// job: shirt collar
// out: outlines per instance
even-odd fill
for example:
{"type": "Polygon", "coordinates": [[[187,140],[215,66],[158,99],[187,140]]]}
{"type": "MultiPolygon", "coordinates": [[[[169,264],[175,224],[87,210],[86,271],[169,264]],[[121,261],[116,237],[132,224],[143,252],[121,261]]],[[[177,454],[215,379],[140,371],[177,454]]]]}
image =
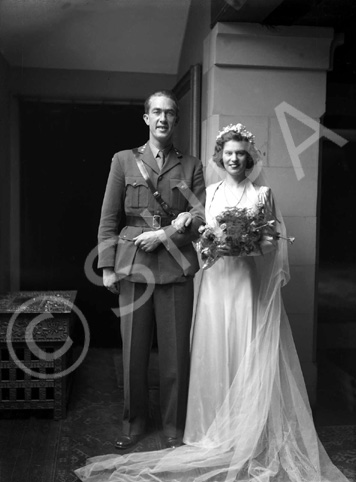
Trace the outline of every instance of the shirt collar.
{"type": "MultiPolygon", "coordinates": [[[[152,152],[154,158],[156,158],[159,151],[161,151],[161,149],[159,149],[150,142],[149,141],[149,145],[152,152]]],[[[168,154],[171,150],[173,146],[173,144],[170,145],[162,150],[163,152],[165,157],[167,157],[168,154]]]]}

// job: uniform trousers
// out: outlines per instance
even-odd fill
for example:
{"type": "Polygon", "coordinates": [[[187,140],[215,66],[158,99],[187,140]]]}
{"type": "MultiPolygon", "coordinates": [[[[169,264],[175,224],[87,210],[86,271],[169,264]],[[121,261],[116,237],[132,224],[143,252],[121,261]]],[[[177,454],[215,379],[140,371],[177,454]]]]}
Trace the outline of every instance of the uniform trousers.
{"type": "Polygon", "coordinates": [[[159,362],[160,398],[160,406],[164,436],[177,438],[183,435],[185,422],[189,381],[190,343],[190,333],[193,304],[193,277],[182,283],[162,284],[156,284],[151,295],[142,303],[143,298],[148,286],[144,283],[137,283],[124,280],[120,280],[120,293],[119,297],[121,332],[123,347],[124,393],[123,433],[127,435],[138,435],[144,433],[148,414],[148,366],[154,331],[154,323],[156,323],[159,362]]]}

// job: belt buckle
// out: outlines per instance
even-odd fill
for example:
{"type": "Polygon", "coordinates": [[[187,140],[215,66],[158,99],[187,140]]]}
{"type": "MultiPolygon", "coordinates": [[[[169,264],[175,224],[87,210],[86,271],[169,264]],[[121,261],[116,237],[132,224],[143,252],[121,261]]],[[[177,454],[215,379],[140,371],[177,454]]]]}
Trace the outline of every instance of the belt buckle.
{"type": "Polygon", "coordinates": [[[155,229],[160,229],[161,227],[161,216],[159,215],[153,215],[152,220],[152,228],[155,229]]]}

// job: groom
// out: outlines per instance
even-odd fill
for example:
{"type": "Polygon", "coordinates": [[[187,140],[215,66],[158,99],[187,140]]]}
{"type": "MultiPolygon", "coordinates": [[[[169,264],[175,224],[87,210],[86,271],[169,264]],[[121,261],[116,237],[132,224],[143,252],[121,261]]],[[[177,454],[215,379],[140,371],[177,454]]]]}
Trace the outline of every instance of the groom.
{"type": "Polygon", "coordinates": [[[103,283],[106,288],[119,295],[124,376],[124,399],[123,430],[116,443],[116,448],[125,449],[135,444],[145,433],[148,410],[148,389],[147,370],[154,328],[156,323],[160,374],[160,405],[163,429],[167,447],[175,447],[181,444],[185,424],[189,369],[189,351],[193,298],[193,277],[199,267],[192,241],[198,238],[198,229],[204,218],[205,187],[201,162],[197,158],[183,154],[173,146],[172,136],[179,119],[179,109],[176,97],[169,91],[158,91],[149,96],[145,103],[144,121],[149,128],[149,140],[145,145],[137,149],[122,151],[114,155],[103,202],[99,230],[99,267],[103,269],[103,283]],[[171,227],[171,220],[182,212],[189,212],[191,221],[182,233],[171,227]],[[157,192],[162,196],[162,203],[157,192]]]}

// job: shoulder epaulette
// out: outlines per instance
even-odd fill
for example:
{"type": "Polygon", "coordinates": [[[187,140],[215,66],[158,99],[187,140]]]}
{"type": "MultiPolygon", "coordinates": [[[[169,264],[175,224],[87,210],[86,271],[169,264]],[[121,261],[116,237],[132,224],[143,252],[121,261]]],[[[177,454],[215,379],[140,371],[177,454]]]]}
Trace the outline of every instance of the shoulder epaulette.
{"type": "Polygon", "coordinates": [[[138,152],[142,154],[144,151],[146,147],[147,143],[144,144],[144,145],[138,148],[138,152]]]}
{"type": "Polygon", "coordinates": [[[183,156],[183,155],[177,148],[173,147],[174,150],[176,155],[177,155],[178,158],[182,158],[183,156]]]}

